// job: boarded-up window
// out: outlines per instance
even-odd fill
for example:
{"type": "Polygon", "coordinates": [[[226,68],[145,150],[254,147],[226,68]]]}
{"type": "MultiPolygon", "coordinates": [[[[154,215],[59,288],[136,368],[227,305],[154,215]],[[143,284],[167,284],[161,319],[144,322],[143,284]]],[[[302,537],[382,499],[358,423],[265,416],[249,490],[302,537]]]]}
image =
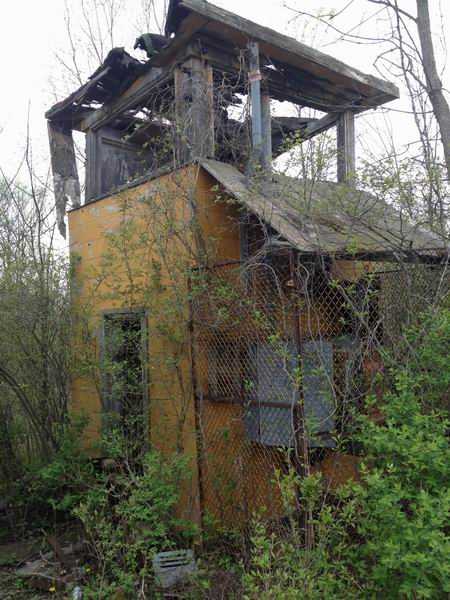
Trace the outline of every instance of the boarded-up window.
{"type": "Polygon", "coordinates": [[[129,143],[122,138],[120,132],[110,128],[102,128],[96,132],[88,131],[86,149],[87,166],[86,189],[86,199],[90,200],[102,195],[113,191],[136,178],[149,172],[153,165],[153,157],[151,153],[137,145],[129,143]]]}
{"type": "Polygon", "coordinates": [[[294,435],[292,415],[292,409],[298,398],[294,377],[294,371],[296,364],[296,357],[293,345],[288,343],[276,345],[259,343],[253,346],[251,354],[255,365],[254,374],[255,380],[251,390],[247,396],[248,400],[245,412],[245,419],[248,438],[268,446],[290,446],[294,435]]]}
{"type": "MultiPolygon", "coordinates": [[[[290,447],[294,445],[295,431],[294,409],[299,399],[298,385],[296,381],[297,353],[293,342],[275,347],[271,344],[259,344],[254,347],[255,381],[252,392],[248,394],[245,410],[245,422],[248,439],[269,446],[279,446],[290,447]]],[[[333,377],[333,348],[330,342],[319,340],[304,343],[302,347],[303,399],[311,446],[330,445],[322,439],[321,435],[330,433],[335,425],[332,381],[333,377]]]]}
{"type": "Polygon", "coordinates": [[[303,344],[302,352],[303,394],[304,394],[305,416],[307,420],[309,429],[312,431],[313,435],[327,433],[333,430],[335,426],[335,405],[333,391],[333,347],[331,342],[320,340],[313,340],[303,344]]]}

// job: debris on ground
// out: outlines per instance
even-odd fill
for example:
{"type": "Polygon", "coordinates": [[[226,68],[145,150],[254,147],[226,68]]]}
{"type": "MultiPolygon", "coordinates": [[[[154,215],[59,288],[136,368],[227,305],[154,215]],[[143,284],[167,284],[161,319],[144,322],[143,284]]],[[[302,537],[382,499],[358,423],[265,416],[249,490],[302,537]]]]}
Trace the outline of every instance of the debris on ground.
{"type": "Polygon", "coordinates": [[[51,550],[42,552],[42,540],[33,540],[0,545],[0,600],[9,600],[13,598],[30,598],[35,599],[48,597],[67,598],[72,597],[78,600],[83,597],[81,584],[86,575],[83,565],[85,558],[85,545],[81,542],[65,542],[60,540],[55,536],[46,536],[45,541],[51,550]]]}

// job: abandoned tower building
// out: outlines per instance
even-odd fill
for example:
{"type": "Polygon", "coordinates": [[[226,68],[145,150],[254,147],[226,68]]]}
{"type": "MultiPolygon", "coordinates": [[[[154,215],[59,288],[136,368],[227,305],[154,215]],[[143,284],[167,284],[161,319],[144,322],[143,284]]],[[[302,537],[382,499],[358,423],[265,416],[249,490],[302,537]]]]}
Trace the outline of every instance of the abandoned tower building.
{"type": "Polygon", "coordinates": [[[198,522],[208,513],[225,525],[245,523],[254,511],[267,507],[272,517],[282,511],[274,473],[291,465],[304,474],[321,469],[330,487],[355,473],[358,455],[345,433],[355,410],[363,410],[366,394],[377,391],[373,376],[381,367],[383,348],[393,348],[401,325],[426,302],[425,294],[439,293],[438,268],[444,252],[440,238],[407,219],[384,198],[358,189],[355,162],[355,117],[399,97],[397,86],[361,72],[295,40],[201,0],[171,0],[164,35],[145,33],[135,43],[147,58],[138,61],[122,48],[114,48],[85,84],[47,112],[58,222],[64,234],[67,215],[73,271],[74,346],[81,365],[71,381],[72,408],[88,415],[87,440],[94,443],[111,414],[119,419],[142,417],[141,425],[124,425],[125,434],[143,446],[184,453],[190,467],[181,512],[198,522]],[[85,198],[82,204],[72,131],[86,134],[85,198]],[[329,135],[314,165],[298,175],[310,139],[328,130],[329,135]],[[288,152],[285,164],[285,175],[274,169],[274,160],[288,152]],[[335,159],[327,171],[320,166],[326,157],[335,159]]]}

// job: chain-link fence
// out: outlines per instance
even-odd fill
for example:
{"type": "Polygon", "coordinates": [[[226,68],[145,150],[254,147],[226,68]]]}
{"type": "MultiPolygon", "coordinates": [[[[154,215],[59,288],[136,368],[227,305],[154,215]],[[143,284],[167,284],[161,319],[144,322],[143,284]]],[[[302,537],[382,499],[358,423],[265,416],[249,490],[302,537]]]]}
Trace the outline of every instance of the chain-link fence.
{"type": "Polygon", "coordinates": [[[232,263],[199,273],[193,308],[196,387],[200,450],[201,489],[203,510],[228,527],[247,523],[251,514],[265,508],[274,519],[282,516],[279,489],[275,482],[277,473],[285,471],[289,464],[302,465],[301,449],[307,444],[312,465],[319,464],[335,447],[351,453],[352,449],[346,441],[354,413],[364,409],[364,400],[369,391],[376,393],[376,375],[383,367],[383,349],[398,349],[403,326],[412,324],[422,310],[444,297],[450,285],[446,269],[434,266],[357,261],[297,260],[287,251],[246,265],[232,263]]]}

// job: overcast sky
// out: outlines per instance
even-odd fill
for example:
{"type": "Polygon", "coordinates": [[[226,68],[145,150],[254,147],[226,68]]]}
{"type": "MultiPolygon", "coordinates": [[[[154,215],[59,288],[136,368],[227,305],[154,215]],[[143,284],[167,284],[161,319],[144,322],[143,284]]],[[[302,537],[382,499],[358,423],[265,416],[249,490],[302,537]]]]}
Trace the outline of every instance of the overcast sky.
{"type": "MultiPolygon", "coordinates": [[[[28,113],[35,166],[43,174],[49,163],[44,112],[55,100],[54,91],[56,86],[60,93],[64,88],[60,75],[62,71],[55,58],[56,54],[67,49],[67,34],[64,22],[65,0],[15,0],[2,3],[0,10],[0,51],[2,71],[2,92],[0,96],[0,168],[11,174],[20,162],[23,152],[26,138],[28,113]]],[[[340,41],[334,32],[314,32],[312,21],[308,26],[306,20],[292,21],[293,13],[285,5],[288,0],[215,0],[216,4],[279,31],[302,38],[312,45],[366,72],[377,74],[372,63],[379,49],[377,46],[357,46],[340,41]]],[[[141,30],[141,0],[115,0],[123,3],[125,9],[118,17],[118,26],[114,44],[131,50],[136,36],[141,30]]],[[[345,14],[345,20],[338,22],[348,29],[377,12],[376,7],[365,0],[353,0],[351,7],[345,14]]],[[[289,5],[313,12],[322,6],[339,10],[348,4],[349,0],[290,0],[289,5]]],[[[400,139],[408,142],[408,136],[415,136],[411,122],[398,113],[393,121],[394,130],[400,139]]],[[[436,33],[440,33],[438,10],[441,6],[449,31],[450,17],[450,0],[429,0],[435,12],[433,25],[436,33]]],[[[81,32],[80,8],[82,0],[68,0],[74,33],[81,32]]],[[[370,21],[369,30],[373,34],[382,24],[379,15],[370,21]]],[[[80,43],[78,48],[80,64],[85,65],[86,61],[84,44],[80,43]]],[[[414,12],[415,0],[403,0],[403,6],[414,12]]],[[[439,45],[439,58],[441,65],[445,63],[444,51],[439,45]]],[[[392,107],[405,108],[404,103],[393,103],[392,107]]]]}

